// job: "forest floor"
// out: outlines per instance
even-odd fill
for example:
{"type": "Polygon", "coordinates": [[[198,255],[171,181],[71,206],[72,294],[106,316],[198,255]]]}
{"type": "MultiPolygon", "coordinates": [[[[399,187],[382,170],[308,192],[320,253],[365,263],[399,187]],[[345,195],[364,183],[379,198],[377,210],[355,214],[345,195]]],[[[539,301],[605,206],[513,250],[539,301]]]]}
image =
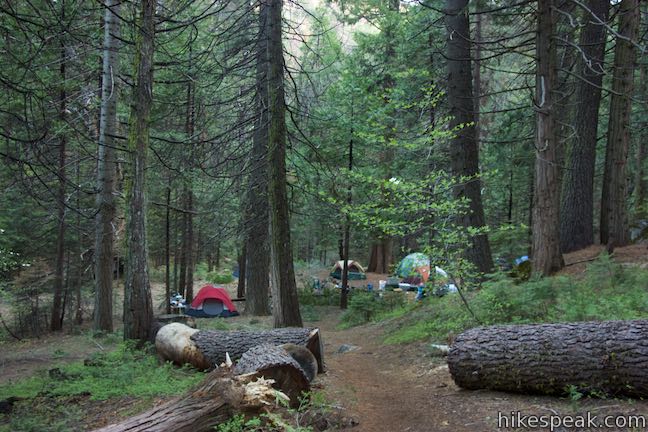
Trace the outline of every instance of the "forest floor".
{"type": "MultiPolygon", "coordinates": [[[[564,416],[594,415],[601,419],[605,416],[643,416],[648,423],[648,401],[642,400],[580,398],[578,394],[563,398],[522,395],[490,391],[466,391],[457,387],[450,376],[444,357],[434,356],[428,342],[393,345],[383,344],[383,334],[389,323],[376,323],[345,329],[339,329],[341,310],[331,307],[317,307],[311,322],[304,324],[320,327],[324,340],[327,372],[318,376],[314,388],[325,395],[328,404],[340,409],[346,418],[341,424],[358,423],[353,427],[342,429],[360,432],[401,431],[474,431],[525,430],[525,428],[498,428],[498,416],[510,419],[511,413],[519,411],[522,415],[564,416]]],[[[89,331],[72,334],[53,335],[21,342],[4,342],[0,354],[0,386],[61,364],[82,360],[97,352],[112,349],[119,341],[115,338],[104,338],[99,342],[89,336],[89,331]]],[[[78,402],[84,413],[84,427],[75,430],[87,430],[160,403],[161,399],[144,401],[113,399],[95,404],[82,397],[78,402]]],[[[578,272],[579,268],[601,252],[594,247],[566,256],[566,272],[578,272]]],[[[647,249],[643,246],[625,248],[616,254],[620,262],[645,266],[647,249]]],[[[226,321],[229,326],[250,325],[250,317],[237,317],[226,321]]],[[[625,431],[645,429],[637,428],[620,427],[597,430],[625,431]]],[[[270,325],[270,319],[254,320],[259,325],[270,325]]],[[[596,430],[584,428],[574,429],[556,428],[555,431],[580,430],[596,430]]],[[[371,280],[380,279],[384,275],[371,275],[371,280]]],[[[157,284],[153,290],[161,290],[157,284]]]]}
{"type": "MultiPolygon", "coordinates": [[[[579,399],[521,395],[490,391],[466,391],[456,386],[449,373],[444,357],[432,357],[429,345],[423,342],[403,345],[386,345],[382,343],[383,325],[373,324],[342,330],[336,329],[339,313],[332,310],[319,321],[311,324],[320,326],[324,337],[327,373],[317,379],[332,405],[344,407],[348,415],[358,423],[356,427],[345,429],[360,432],[401,431],[416,432],[443,431],[463,432],[510,430],[529,430],[524,428],[498,428],[498,413],[510,417],[512,411],[519,411],[522,415],[571,416],[593,414],[601,419],[605,416],[644,416],[648,423],[648,401],[586,398],[579,399]],[[342,353],[338,352],[343,345],[353,345],[355,349],[342,353]]],[[[645,430],[619,427],[606,429],[612,431],[645,430]]],[[[556,432],[576,429],[556,428],[556,432]]],[[[579,427],[579,431],[599,430],[579,427]]]]}

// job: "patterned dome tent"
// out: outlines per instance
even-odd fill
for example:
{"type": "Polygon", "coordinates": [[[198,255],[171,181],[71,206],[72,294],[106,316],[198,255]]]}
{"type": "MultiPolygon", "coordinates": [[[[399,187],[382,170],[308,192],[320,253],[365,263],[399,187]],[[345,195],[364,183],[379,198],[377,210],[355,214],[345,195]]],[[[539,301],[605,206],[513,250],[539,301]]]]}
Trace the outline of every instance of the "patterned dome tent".
{"type": "MultiPolygon", "coordinates": [[[[399,264],[396,270],[396,275],[401,278],[403,278],[403,282],[416,285],[422,282],[424,283],[428,281],[430,274],[430,261],[428,255],[421,253],[413,253],[406,256],[399,264]]],[[[444,277],[448,276],[444,270],[435,266],[435,272],[444,277]]]]}

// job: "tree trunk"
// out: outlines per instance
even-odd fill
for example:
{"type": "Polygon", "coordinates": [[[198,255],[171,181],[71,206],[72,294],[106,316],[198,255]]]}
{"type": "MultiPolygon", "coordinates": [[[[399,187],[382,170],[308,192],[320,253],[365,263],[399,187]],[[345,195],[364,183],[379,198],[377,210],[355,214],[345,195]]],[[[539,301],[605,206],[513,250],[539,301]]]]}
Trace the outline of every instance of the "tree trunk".
{"type": "MultiPolygon", "coordinates": [[[[76,215],[76,228],[75,226],[77,246],[76,246],[75,275],[74,281],[75,297],[75,315],[74,322],[79,326],[83,324],[82,292],[83,262],[82,256],[83,256],[83,234],[81,223],[81,213],[79,210],[76,215]]],[[[75,167],[76,175],[76,184],[81,185],[81,154],[77,150],[75,167]]],[[[76,208],[81,210],[81,202],[79,190],[77,191],[76,198],[76,208]]]]}
{"type": "Polygon", "coordinates": [[[136,79],[134,85],[128,144],[131,155],[132,170],[127,190],[128,201],[127,230],[127,265],[124,292],[124,339],[135,339],[141,342],[148,340],[151,335],[153,319],[153,312],[148,271],[146,237],[145,180],[146,162],[149,142],[150,116],[152,101],[154,41],[156,0],[142,0],[140,12],[136,20],[135,75],[136,79]]]}
{"type": "Polygon", "coordinates": [[[564,264],[559,243],[559,223],[560,191],[558,179],[558,167],[556,163],[556,146],[553,92],[555,80],[555,62],[556,48],[553,36],[555,24],[553,1],[539,0],[537,16],[538,24],[536,43],[537,66],[536,75],[536,112],[535,167],[532,230],[532,260],[533,272],[548,275],[562,268],[564,264]]]}
{"type": "Polygon", "coordinates": [[[98,158],[97,205],[95,249],[95,290],[94,327],[95,331],[113,332],[113,311],[112,296],[113,292],[114,228],[116,211],[115,192],[116,171],[114,138],[117,134],[117,102],[119,95],[119,87],[116,79],[119,73],[119,63],[118,58],[120,27],[119,15],[121,4],[121,0],[107,0],[105,4],[104,23],[104,40],[100,119],[100,124],[98,158]]]}
{"type": "Polygon", "coordinates": [[[183,187],[181,200],[182,206],[180,229],[179,263],[178,291],[183,297],[185,296],[187,277],[187,228],[188,224],[187,203],[187,194],[186,187],[183,187]]]}
{"type": "Polygon", "coordinates": [[[187,240],[185,253],[186,259],[186,268],[185,291],[184,296],[187,302],[191,302],[193,299],[193,277],[195,264],[194,251],[194,241],[193,218],[193,189],[191,183],[189,184],[187,196],[187,237],[186,235],[187,240]]]}
{"type": "Polygon", "coordinates": [[[293,265],[286,177],[286,137],[284,83],[284,66],[282,36],[282,0],[267,0],[268,15],[268,55],[269,59],[268,72],[269,128],[268,134],[270,226],[272,274],[273,278],[273,314],[275,327],[303,326],[300,313],[293,265]]]}
{"type": "Polygon", "coordinates": [[[314,356],[317,362],[319,373],[324,372],[323,347],[318,329],[298,328],[284,328],[261,331],[200,331],[179,323],[172,323],[161,328],[156,336],[155,344],[158,352],[164,359],[179,364],[190,364],[201,370],[211,369],[225,362],[227,352],[232,360],[236,361],[248,350],[258,345],[267,344],[275,345],[292,344],[306,347],[314,356]]]}
{"type": "Polygon", "coordinates": [[[648,376],[644,373],[648,362],[648,320],[633,321],[618,321],[531,325],[511,325],[474,328],[458,336],[451,347],[448,359],[449,370],[458,386],[468,389],[487,389],[527,393],[563,395],[573,388],[582,392],[602,392],[612,396],[623,395],[637,397],[648,397],[648,376]]]}
{"type": "MultiPolygon", "coordinates": [[[[351,221],[350,214],[352,202],[352,187],[351,178],[349,178],[349,184],[347,190],[347,197],[346,202],[348,210],[344,216],[345,217],[344,230],[344,237],[343,241],[344,245],[343,267],[341,284],[340,307],[342,309],[347,309],[349,288],[348,283],[348,268],[349,258],[350,236],[350,229],[351,221]]],[[[349,143],[348,166],[349,175],[351,175],[353,168],[353,129],[351,129],[351,137],[349,143]]],[[[352,106],[351,119],[353,122],[353,108],[352,106]]]]}
{"type": "Polygon", "coordinates": [[[383,238],[378,242],[373,244],[370,255],[369,264],[367,271],[385,274],[390,272],[392,261],[393,239],[389,238],[383,238]]]}
{"type": "MultiPolygon", "coordinates": [[[[65,202],[66,180],[66,151],[67,139],[65,130],[66,114],[66,104],[67,98],[65,86],[66,84],[66,69],[67,59],[65,41],[61,38],[60,47],[60,64],[59,68],[61,81],[59,95],[59,116],[60,126],[64,131],[60,133],[59,142],[59,157],[57,170],[58,182],[57,209],[57,217],[58,227],[57,234],[53,300],[50,328],[53,331],[60,331],[62,328],[64,310],[62,306],[62,300],[64,280],[65,254],[65,233],[66,229],[65,218],[66,203],[65,202]]],[[[65,1],[63,0],[60,4],[61,9],[60,22],[61,26],[65,26],[65,1]]]]}
{"type": "Polygon", "coordinates": [[[607,244],[609,248],[627,245],[630,241],[626,200],[627,196],[627,185],[626,170],[628,151],[630,139],[630,121],[634,83],[634,73],[636,56],[635,47],[637,40],[640,18],[640,14],[638,0],[622,0],[619,7],[619,28],[618,32],[623,38],[617,38],[615,52],[613,79],[608,128],[608,135],[602,191],[600,228],[601,244],[607,244]]]}
{"type": "Polygon", "coordinates": [[[259,29],[258,44],[256,56],[256,87],[257,91],[255,105],[257,118],[254,125],[253,146],[250,157],[250,164],[251,174],[248,181],[247,211],[245,223],[246,229],[246,253],[247,287],[245,310],[245,315],[258,316],[270,315],[269,292],[269,272],[270,260],[268,235],[269,231],[268,152],[268,80],[267,29],[268,7],[262,3],[259,12],[259,29]]]}
{"type": "Polygon", "coordinates": [[[585,25],[580,34],[579,49],[589,64],[582,60],[578,62],[577,74],[580,78],[577,84],[576,95],[577,104],[574,116],[575,124],[574,137],[571,143],[570,153],[567,158],[566,168],[563,179],[560,230],[561,250],[566,253],[581,249],[594,243],[593,216],[594,181],[599,112],[601,97],[601,89],[604,72],[604,61],[606,34],[606,28],[597,21],[607,22],[610,4],[609,0],[588,0],[587,7],[591,12],[584,12],[585,25]]]}
{"type": "MultiPolygon", "coordinates": [[[[460,223],[466,228],[482,228],[485,222],[481,194],[481,182],[479,176],[479,152],[477,132],[475,126],[473,87],[468,9],[468,0],[446,0],[446,8],[445,23],[448,31],[447,46],[448,82],[447,96],[451,119],[449,127],[451,131],[460,125],[465,125],[458,130],[450,143],[450,153],[452,172],[459,184],[452,189],[455,199],[469,199],[469,207],[466,214],[460,217],[460,223]]],[[[490,246],[487,235],[478,235],[471,238],[472,244],[466,252],[468,258],[478,272],[485,273],[491,272],[493,264],[490,246]]]]}
{"type": "MultiPolygon", "coordinates": [[[[635,180],[635,212],[634,219],[637,220],[645,219],[648,215],[648,205],[647,201],[648,187],[648,174],[645,166],[648,159],[648,118],[644,116],[644,120],[638,129],[641,131],[638,141],[637,152],[637,170],[635,180]]],[[[644,64],[641,68],[641,73],[639,97],[644,101],[648,101],[648,65],[644,64]]],[[[648,104],[643,105],[648,106],[648,104]]]]}
{"type": "Polygon", "coordinates": [[[195,80],[193,70],[193,28],[190,32],[190,37],[188,54],[189,56],[188,62],[189,66],[187,89],[187,102],[185,129],[187,139],[190,144],[189,149],[189,165],[187,169],[189,177],[186,181],[185,190],[186,204],[185,208],[186,216],[186,233],[183,256],[185,257],[185,261],[186,267],[184,275],[184,288],[183,295],[187,302],[193,301],[193,275],[195,263],[194,252],[193,201],[193,184],[191,176],[191,164],[194,158],[194,147],[193,149],[195,130],[195,80]]]}
{"type": "Polygon", "coordinates": [[[206,376],[205,380],[188,393],[122,422],[99,429],[94,432],[203,432],[214,431],[216,426],[227,421],[236,413],[242,413],[253,415],[261,413],[265,407],[275,405],[277,397],[277,392],[268,381],[263,379],[259,380],[256,373],[234,377],[228,371],[216,370],[206,376]]]}
{"type": "Polygon", "coordinates": [[[239,276],[237,286],[237,298],[244,298],[246,295],[246,284],[247,250],[246,245],[244,245],[238,257],[237,261],[239,269],[239,276]]]}
{"type": "Polygon", "coordinates": [[[170,264],[171,266],[170,253],[170,238],[171,234],[170,225],[171,191],[172,190],[171,177],[170,172],[169,174],[167,183],[166,194],[165,225],[165,306],[166,314],[171,314],[171,305],[170,301],[171,297],[171,271],[170,264]]]}

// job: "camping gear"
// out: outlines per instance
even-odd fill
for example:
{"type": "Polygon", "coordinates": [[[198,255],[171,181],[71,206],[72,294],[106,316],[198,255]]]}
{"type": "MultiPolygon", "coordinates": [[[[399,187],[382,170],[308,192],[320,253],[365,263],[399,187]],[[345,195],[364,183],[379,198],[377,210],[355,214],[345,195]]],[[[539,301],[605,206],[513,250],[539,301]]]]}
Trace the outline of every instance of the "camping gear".
{"type": "Polygon", "coordinates": [[[526,256],[523,256],[519,257],[514,260],[515,266],[517,266],[523,263],[524,262],[529,261],[529,257],[525,255],[526,256]]]}
{"type": "MultiPolygon", "coordinates": [[[[365,270],[358,262],[351,260],[347,260],[348,272],[348,280],[365,280],[366,278],[365,270]]],[[[345,261],[341,260],[336,262],[332,268],[330,273],[330,277],[340,280],[342,279],[342,275],[344,263],[345,261]]]]}
{"type": "MultiPolygon", "coordinates": [[[[430,261],[428,255],[421,253],[413,253],[406,256],[400,263],[397,268],[396,273],[400,278],[403,278],[402,282],[410,285],[417,286],[421,283],[425,283],[429,279],[430,273],[430,261]]],[[[436,266],[435,267],[435,273],[447,279],[448,275],[444,270],[436,266]]]]}
{"type": "Polygon", "coordinates": [[[171,308],[177,311],[179,311],[186,308],[187,307],[186,302],[186,301],[182,295],[178,293],[175,294],[170,297],[170,304],[171,308]]]}
{"type": "Polygon", "coordinates": [[[190,316],[207,318],[210,317],[230,317],[239,315],[227,292],[224,288],[218,288],[211,285],[207,285],[202,287],[191,304],[191,307],[186,309],[185,313],[190,316]]]}

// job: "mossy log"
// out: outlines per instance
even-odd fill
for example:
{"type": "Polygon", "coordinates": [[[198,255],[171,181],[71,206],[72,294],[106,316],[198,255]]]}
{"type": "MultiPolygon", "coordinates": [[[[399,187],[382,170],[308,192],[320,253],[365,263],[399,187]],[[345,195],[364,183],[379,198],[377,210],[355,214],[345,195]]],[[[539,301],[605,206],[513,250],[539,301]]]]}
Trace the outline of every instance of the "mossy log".
{"type": "Polygon", "coordinates": [[[226,331],[196,330],[179,323],[172,323],[161,328],[157,334],[155,343],[157,351],[164,359],[172,361],[177,364],[190,364],[201,370],[209,370],[225,362],[227,352],[232,360],[236,361],[246,352],[253,347],[264,344],[276,345],[293,344],[306,347],[313,355],[317,362],[319,372],[324,372],[323,347],[319,329],[301,328],[284,328],[268,330],[250,331],[226,331]]]}
{"type": "Polygon", "coordinates": [[[459,335],[451,347],[447,360],[450,372],[456,384],[464,389],[489,389],[534,394],[561,395],[574,390],[586,393],[648,397],[648,320],[637,320],[530,325],[506,325],[474,328],[459,335]]]}

